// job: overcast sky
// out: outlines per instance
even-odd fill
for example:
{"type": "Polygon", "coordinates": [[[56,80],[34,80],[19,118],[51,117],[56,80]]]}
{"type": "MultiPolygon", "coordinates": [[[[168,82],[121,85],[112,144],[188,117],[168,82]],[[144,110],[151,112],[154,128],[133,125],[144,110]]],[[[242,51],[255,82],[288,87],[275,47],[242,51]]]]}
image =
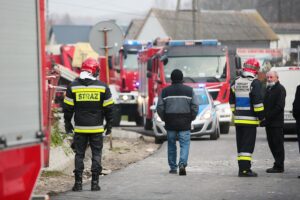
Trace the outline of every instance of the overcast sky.
{"type": "Polygon", "coordinates": [[[58,15],[56,14],[63,15],[67,13],[71,16],[93,17],[98,18],[104,20],[115,18],[121,23],[129,23],[130,19],[137,18],[143,18],[149,9],[153,7],[163,7],[169,9],[175,8],[176,0],[48,0],[48,12],[49,16],[58,15]]]}

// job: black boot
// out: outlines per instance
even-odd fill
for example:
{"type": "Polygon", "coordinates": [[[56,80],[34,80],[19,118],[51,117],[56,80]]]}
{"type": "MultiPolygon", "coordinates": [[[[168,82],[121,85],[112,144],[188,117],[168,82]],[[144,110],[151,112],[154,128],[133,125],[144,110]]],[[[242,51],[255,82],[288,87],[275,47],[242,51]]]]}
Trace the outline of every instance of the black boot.
{"type": "Polygon", "coordinates": [[[239,171],[239,172],[238,176],[241,177],[257,177],[258,176],[256,172],[255,172],[250,169],[248,170],[239,171]]]}
{"type": "Polygon", "coordinates": [[[82,191],[82,174],[75,174],[75,183],[72,189],[74,191],[82,191]]]}
{"type": "Polygon", "coordinates": [[[99,174],[97,173],[92,173],[92,178],[91,187],[91,191],[99,191],[101,189],[99,185],[99,174]]]}

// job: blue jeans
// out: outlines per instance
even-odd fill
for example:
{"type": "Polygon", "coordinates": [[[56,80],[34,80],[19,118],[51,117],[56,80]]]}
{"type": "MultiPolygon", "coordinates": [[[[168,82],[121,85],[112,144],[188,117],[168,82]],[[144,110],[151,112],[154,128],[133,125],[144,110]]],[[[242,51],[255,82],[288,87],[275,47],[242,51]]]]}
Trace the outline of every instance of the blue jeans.
{"type": "Polygon", "coordinates": [[[168,163],[170,167],[171,170],[176,170],[179,165],[184,165],[186,168],[187,164],[189,152],[190,142],[190,131],[173,131],[167,130],[168,148],[168,163]],[[178,138],[180,146],[180,155],[178,166],[176,160],[177,160],[177,156],[176,137],[178,134],[178,138]]]}

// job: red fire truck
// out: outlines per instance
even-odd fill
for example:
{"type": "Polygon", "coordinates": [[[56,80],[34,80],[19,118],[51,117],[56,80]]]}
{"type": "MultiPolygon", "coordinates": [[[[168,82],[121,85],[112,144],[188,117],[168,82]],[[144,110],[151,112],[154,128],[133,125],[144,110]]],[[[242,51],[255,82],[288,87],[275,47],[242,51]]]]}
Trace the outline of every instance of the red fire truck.
{"type": "Polygon", "coordinates": [[[144,120],[144,129],[152,129],[152,112],[150,108],[153,104],[155,99],[165,87],[171,84],[170,74],[175,69],[179,69],[183,72],[185,84],[195,88],[203,85],[207,88],[214,100],[219,118],[221,133],[228,133],[232,115],[230,109],[229,102],[230,72],[229,59],[226,47],[220,45],[218,41],[214,40],[189,40],[185,41],[181,40],[171,40],[162,46],[155,46],[141,51],[138,56],[139,64],[140,83],[138,100],[140,117],[141,115],[144,120]]]}
{"type": "Polygon", "coordinates": [[[57,79],[56,75],[47,76],[49,71],[46,67],[45,46],[44,0],[34,1],[27,1],[9,0],[11,1],[2,2],[0,16],[3,22],[1,28],[0,39],[1,43],[0,50],[1,51],[0,58],[1,74],[0,83],[1,87],[0,110],[0,118],[1,122],[0,139],[0,199],[10,200],[23,199],[30,199],[36,182],[42,166],[48,165],[49,142],[51,118],[51,96],[53,96],[53,88],[52,81],[57,79]]]}
{"type": "MultiPolygon", "coordinates": [[[[113,125],[119,127],[122,115],[128,116],[128,121],[135,121],[137,125],[142,125],[142,119],[137,112],[137,98],[138,94],[137,89],[139,85],[138,74],[137,53],[146,44],[139,41],[133,40],[126,40],[123,45],[121,50],[119,51],[119,55],[109,56],[108,60],[109,72],[109,80],[107,80],[106,73],[106,60],[104,56],[100,56],[99,59],[101,67],[100,76],[100,80],[109,83],[115,102],[114,122],[113,125]]],[[[83,60],[90,55],[98,57],[97,52],[90,52],[92,48],[86,48],[86,53],[82,47],[87,45],[84,42],[72,45],[60,45],[49,47],[49,51],[53,62],[60,65],[61,76],[60,85],[65,86],[76,77],[76,72],[78,76],[80,69],[79,60],[83,60]],[[75,60],[77,60],[77,66],[73,66],[75,60]],[[80,53],[76,52],[81,48],[82,48],[80,53]],[[79,59],[75,56],[79,56],[79,59]]]]}
{"type": "Polygon", "coordinates": [[[142,118],[138,114],[137,110],[137,106],[138,88],[140,83],[138,79],[139,78],[138,73],[138,69],[137,54],[146,44],[139,41],[133,40],[126,40],[123,45],[119,53],[119,63],[116,63],[117,71],[121,72],[120,73],[120,92],[118,96],[116,108],[118,110],[119,116],[117,115],[113,124],[119,126],[122,115],[128,115],[128,121],[135,121],[138,126],[143,124],[142,118]]]}

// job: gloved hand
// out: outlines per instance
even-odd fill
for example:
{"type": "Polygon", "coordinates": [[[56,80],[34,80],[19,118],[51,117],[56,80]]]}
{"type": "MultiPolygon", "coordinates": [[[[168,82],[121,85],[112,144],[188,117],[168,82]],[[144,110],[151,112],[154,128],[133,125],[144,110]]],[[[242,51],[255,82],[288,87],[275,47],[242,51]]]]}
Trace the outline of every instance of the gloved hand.
{"type": "Polygon", "coordinates": [[[262,121],[261,119],[259,126],[261,127],[265,127],[266,125],[266,120],[264,118],[262,121]]]}
{"type": "Polygon", "coordinates": [[[66,134],[74,133],[73,132],[74,128],[71,122],[65,122],[65,130],[66,134]]]}
{"type": "Polygon", "coordinates": [[[111,134],[112,130],[112,127],[110,123],[108,123],[104,126],[105,134],[106,135],[107,135],[111,134]]]}

